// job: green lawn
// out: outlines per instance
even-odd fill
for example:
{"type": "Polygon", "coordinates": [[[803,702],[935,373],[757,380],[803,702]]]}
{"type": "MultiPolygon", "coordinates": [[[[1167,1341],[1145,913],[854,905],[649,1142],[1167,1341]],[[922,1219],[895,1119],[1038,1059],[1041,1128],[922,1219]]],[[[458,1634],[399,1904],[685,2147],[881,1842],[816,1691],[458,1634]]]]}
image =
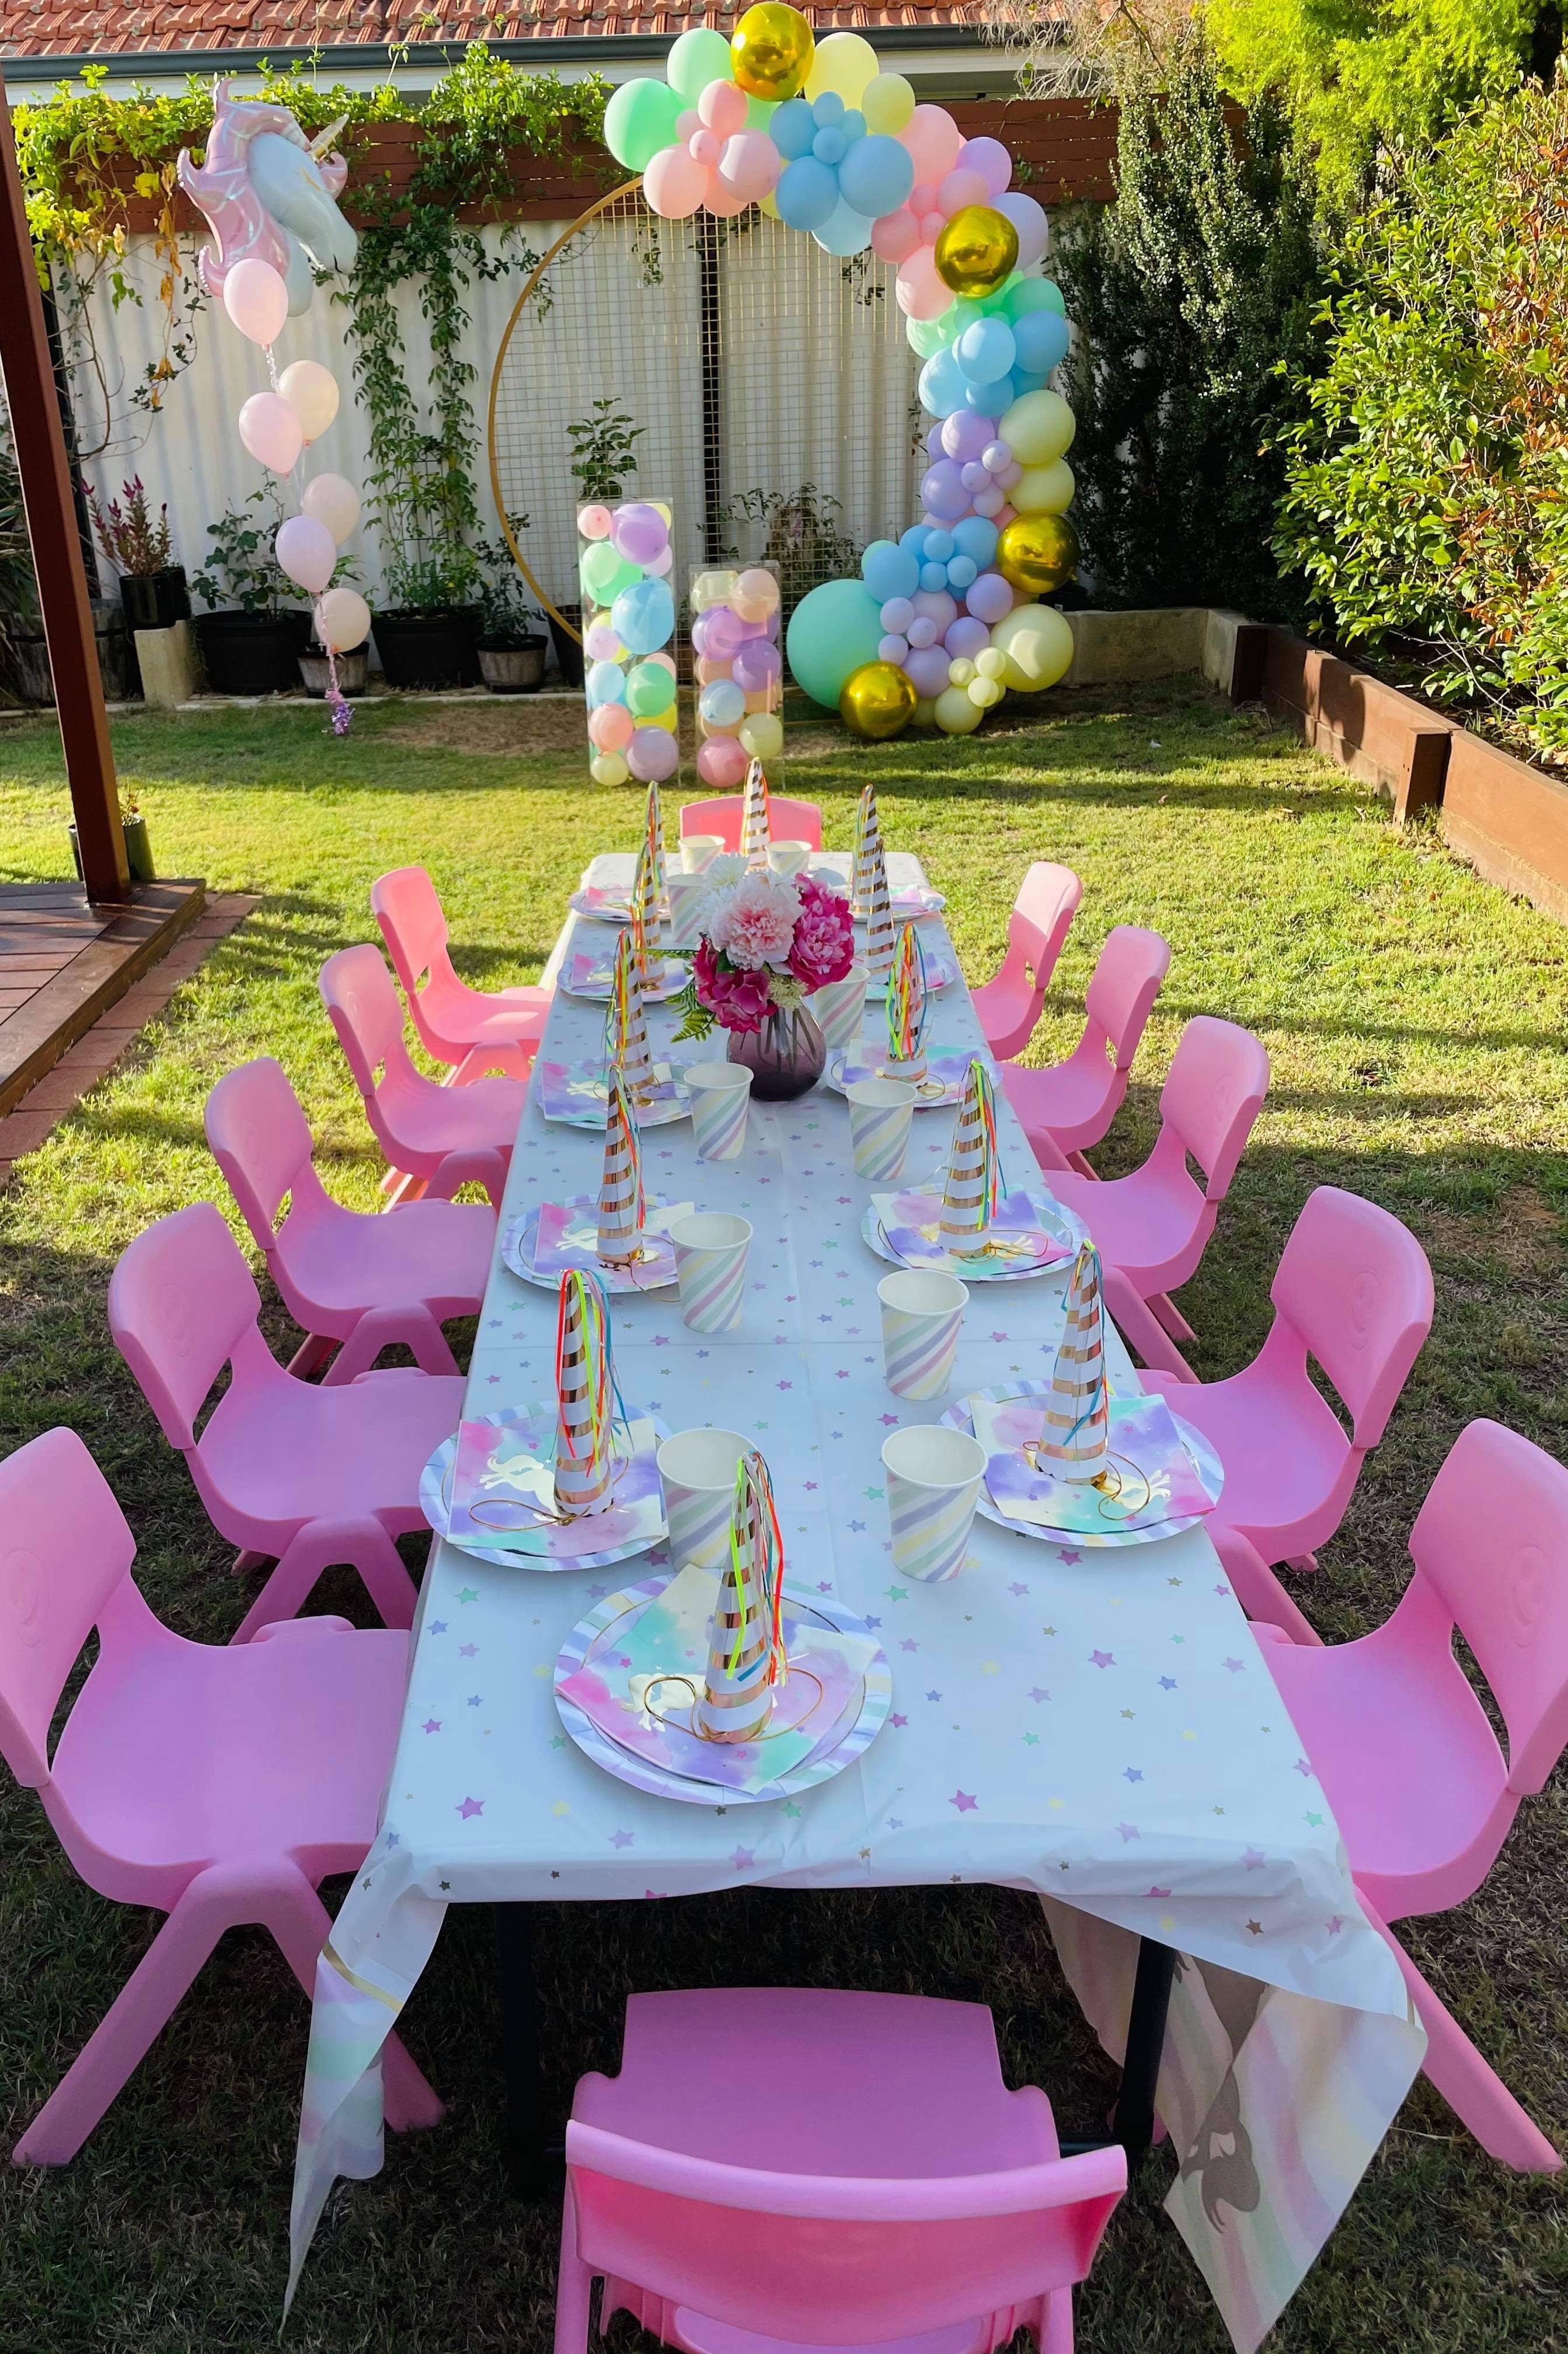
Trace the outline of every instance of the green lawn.
{"type": "MultiPolygon", "coordinates": [[[[1272,1266],[1307,1193],[1324,1181],[1361,1190],[1406,1218],[1432,1257],[1438,1300],[1435,1332],[1318,1579],[1295,1587],[1330,1640],[1378,1623],[1402,1590],[1407,1524],[1454,1435],[1475,1414],[1499,1416],[1560,1455],[1568,1450],[1568,1325],[1562,1291],[1568,1196],[1568,935],[1473,877],[1281,734],[1188,687],[1049,697],[1033,719],[1012,702],[975,738],[864,748],[804,722],[792,731],[789,787],[823,801],[829,843],[847,843],[856,790],[874,777],[889,842],[920,853],[938,883],[970,978],[993,970],[1018,877],[1034,855],[1069,862],[1086,885],[1036,1050],[1065,1052],[1097,945],[1118,920],[1157,926],[1175,958],[1102,1171],[1135,1164],[1151,1136],[1157,1086],[1183,1021],[1200,1011],[1237,1018],[1266,1041],[1274,1087],[1203,1268],[1183,1296],[1202,1375],[1234,1370],[1263,1337],[1272,1266]]],[[[577,710],[427,705],[365,707],[341,746],[309,711],[127,718],[115,730],[122,779],[143,800],[160,866],[263,901],[0,1197],[0,1452],[61,1420],[83,1432],[117,1490],[140,1543],[138,1575],[154,1606],[185,1634],[225,1640],[242,1607],[217,1539],[107,1336],[103,1292],[115,1255],[151,1218],[221,1189],[201,1138],[203,1096],[234,1061],[278,1053],[309,1108],[330,1183],[368,1206],[379,1166],[315,990],[319,962],[369,932],[368,884],[387,865],[425,862],[447,902],[461,970],[483,983],[536,977],[579,869],[595,849],[634,843],[639,803],[587,787],[577,710]]],[[[284,2274],[289,2184],[305,2034],[302,2004],[271,1946],[253,1933],[231,1937],[74,2168],[55,2175],[0,2168],[0,2354],[193,2354],[271,2343],[284,2274]]],[[[1032,1901],[969,1890],[800,1897],[754,1892],[649,1908],[559,1907],[540,1926],[552,2094],[562,2108],[585,2066],[614,2064],[620,2005],[630,1987],[800,1979],[950,1993],[992,2003],[1012,2081],[1042,2081],[1069,2126],[1103,2114],[1115,2084],[1065,1991],[1032,1901]]],[[[390,2143],[384,2174],[334,2195],[285,2343],[317,2354],[548,2348],[557,2215],[512,2200],[500,2177],[495,2011],[485,1914],[457,1909],[408,2014],[408,2040],[451,2107],[440,2133],[390,2143]]],[[[1538,2349],[1567,2344],[1563,2179],[1520,2180],[1490,2163],[1422,2085],[1270,2344],[1289,2351],[1538,2349]]],[[[1479,1899],[1406,1935],[1436,1987],[1559,2144],[1568,2144],[1568,1815],[1563,1776],[1523,1816],[1479,1899]]],[[[0,1776],[0,2142],[7,2147],[146,1947],[150,1920],[88,1894],[65,1864],[34,1800],[0,1776]]],[[[1187,2254],[1157,2211],[1171,2161],[1159,2154],[1118,2216],[1079,2314],[1085,2354],[1216,2354],[1228,2343],[1187,2254]]],[[[0,735],[0,882],[67,872],[65,791],[51,724],[0,735]]],[[[357,1583],[344,1576],[315,1606],[358,1612],[357,1583]]]]}

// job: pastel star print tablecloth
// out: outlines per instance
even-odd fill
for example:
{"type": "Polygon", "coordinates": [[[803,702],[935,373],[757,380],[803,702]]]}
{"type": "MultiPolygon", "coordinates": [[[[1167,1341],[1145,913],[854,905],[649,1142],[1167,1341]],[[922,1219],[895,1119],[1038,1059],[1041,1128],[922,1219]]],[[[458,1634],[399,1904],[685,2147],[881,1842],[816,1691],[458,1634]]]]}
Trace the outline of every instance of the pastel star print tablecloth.
{"type": "MultiPolygon", "coordinates": [[[[885,1269],[859,1233],[869,1188],[853,1174],[843,1101],[823,1087],[794,1105],[753,1107],[744,1156],[733,1165],[701,1162],[684,1122],[644,1136],[649,1193],[743,1214],[754,1225],[745,1318],[734,1334],[698,1337],[682,1324],[675,1291],[614,1301],[614,1361],[624,1399],[679,1427],[715,1422],[754,1435],[773,1470],[793,1585],[838,1596],[867,1617],[893,1665],[893,1711],[859,1764],[793,1801],[706,1809],[633,1791],[585,1758],[564,1734],[553,1701],[552,1668],[565,1638],[596,1600],[662,1560],[553,1575],[493,1566],[437,1543],[423,1585],[407,1705],[377,1842],[344,1903],[319,1967],[296,2174],[291,2293],[333,2177],[372,2174],[381,2163],[379,2050],[456,1901],[665,1897],[756,1881],[797,1889],[982,1881],[1038,1891],[1079,1999],[1114,2057],[1123,2049],[1138,1934],[1181,1953],[1159,2097],[1182,2165],[1168,2203],[1245,2354],[1266,2330],[1322,2244],[1409,2085],[1425,2046],[1392,1956],[1358,1909],[1331,1814],[1211,1546],[1200,1530],[1138,1549],[1078,1553],[977,1522],[970,1561],[956,1582],[926,1587],[893,1575],[878,1449],[891,1426],[936,1421],[943,1405],[897,1400],[883,1382],[875,1285],[885,1269]]],[[[469,1377],[470,1415],[549,1394],[556,1299],[510,1275],[497,1251],[469,1377]]],[[[1050,1369],[1062,1324],[1063,1278],[974,1286],[952,1394],[1050,1369]]],[[[513,1161],[501,1231],[529,1204],[597,1191],[602,1139],[544,1120],[531,1094],[513,1161]]],[[[553,1003],[545,1055],[567,1060],[598,1051],[603,1008],[560,994],[553,1003]]],[[[962,982],[936,1001],[933,1045],[984,1049],[962,982]]],[[[954,1116],[916,1114],[910,1176],[942,1171],[954,1116]]],[[[1003,1162],[1014,1181],[1036,1182],[1033,1161],[999,1089],[1003,1162]]],[[[661,1008],[649,1015],[654,1055],[665,1054],[675,1020],[661,1008]]],[[[592,882],[629,881],[629,856],[595,861],[592,882]]],[[[1133,1391],[1137,1374],[1113,1334],[1113,1380],[1133,1391]]],[[[601,949],[605,928],[573,923],[567,939],[601,949]]],[[[894,855],[892,881],[920,879],[916,862],[894,855]]]]}

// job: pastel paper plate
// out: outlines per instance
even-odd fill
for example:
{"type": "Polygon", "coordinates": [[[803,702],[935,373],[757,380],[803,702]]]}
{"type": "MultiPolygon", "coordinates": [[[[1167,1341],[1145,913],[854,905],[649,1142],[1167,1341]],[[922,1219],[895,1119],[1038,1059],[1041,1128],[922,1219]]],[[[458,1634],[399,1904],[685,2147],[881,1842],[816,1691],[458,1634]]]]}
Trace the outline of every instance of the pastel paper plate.
{"type": "Polygon", "coordinates": [[[659,1222],[667,1206],[652,1200],[646,1201],[643,1247],[647,1256],[628,1267],[611,1266],[599,1259],[594,1239],[598,1218],[598,1196],[585,1194],[562,1204],[535,1204],[503,1232],[502,1257],[509,1270],[522,1280],[554,1291],[558,1288],[562,1267],[535,1269],[535,1257],[541,1216],[546,1209],[562,1208],[570,1213],[583,1241],[580,1250],[573,1250],[567,1262],[597,1274],[611,1295],[629,1294],[666,1288],[677,1281],[673,1246],[659,1222]]]}
{"type": "MultiPolygon", "coordinates": [[[[1178,1518],[1135,1530],[1107,1530],[1091,1532],[1056,1532],[1005,1515],[995,1505],[982,1481],[977,1507],[980,1515],[1018,1535],[1071,1550],[1121,1549],[1159,1542],[1203,1524],[1203,1515],[1178,1518]]],[[[1213,1500],[1218,1501],[1224,1484],[1224,1466],[1207,1437],[1172,1412],[1180,1435],[1200,1480],[1213,1500]]],[[[1047,1394],[1052,1384],[1044,1380],[1017,1378],[969,1394],[993,1401],[1047,1394]]],[[[959,1400],[940,1416],[941,1423],[972,1436],[974,1426],[969,1397],[959,1400]]]]}
{"type": "MultiPolygon", "coordinates": [[[[609,1095],[603,1058],[593,1057],[565,1063],[540,1060],[535,1066],[538,1107],[544,1118],[553,1122],[603,1131],[609,1095]]],[[[639,1129],[673,1123],[689,1116],[689,1096],[683,1080],[667,1062],[654,1064],[655,1093],[650,1104],[632,1104],[639,1129]]]]}
{"type": "MultiPolygon", "coordinates": [[[[917,1089],[915,1105],[917,1109],[953,1108],[962,1103],[970,1062],[977,1058],[968,1050],[927,1054],[927,1083],[917,1089]]],[[[874,1041],[863,1037],[853,1048],[832,1057],[826,1073],[826,1084],[835,1092],[844,1093],[849,1084],[895,1075],[874,1041]]]]}
{"type": "MultiPolygon", "coordinates": [[[[967,1283],[1018,1280],[1066,1272],[1086,1231],[1076,1217],[1052,1200],[1032,1192],[1017,1190],[1008,1196],[1004,1209],[1012,1209],[1019,1223],[1045,1233],[1060,1246],[1058,1255],[1044,1260],[1010,1261],[1005,1256],[969,1257],[951,1255],[912,1261],[901,1255],[892,1244],[874,1199],[868,1204],[862,1221],[863,1237],[876,1255],[896,1266],[937,1267],[967,1283]]],[[[928,1197],[939,1205],[939,1195],[928,1197]]]]}
{"type": "MultiPolygon", "coordinates": [[[[610,994],[612,966],[609,954],[576,949],[567,958],[559,985],[567,994],[607,1004],[610,994]]],[[[667,956],[651,960],[651,979],[642,992],[645,1002],[662,1002],[683,991],[689,978],[689,967],[679,959],[667,956]]]]}
{"type": "MultiPolygon", "coordinates": [[[[552,1551],[546,1538],[537,1552],[521,1552],[514,1547],[488,1547],[448,1537],[450,1479],[456,1456],[456,1433],[438,1447],[420,1473],[419,1506],[433,1532],[466,1554],[495,1565],[547,1574],[610,1565],[645,1552],[663,1539],[665,1523],[654,1534],[641,1533],[630,1541],[592,1550],[573,1550],[559,1544],[552,1551]]],[[[519,1419],[537,1418],[553,1432],[556,1408],[552,1400],[532,1400],[516,1411],[519,1419]]],[[[667,1424],[643,1410],[628,1408],[628,1421],[652,1420],[659,1443],[670,1435],[667,1424]]],[[[499,1426],[505,1417],[500,1410],[471,1418],[499,1426]]],[[[577,1530],[588,1530],[592,1517],[572,1525],[577,1530]]]]}

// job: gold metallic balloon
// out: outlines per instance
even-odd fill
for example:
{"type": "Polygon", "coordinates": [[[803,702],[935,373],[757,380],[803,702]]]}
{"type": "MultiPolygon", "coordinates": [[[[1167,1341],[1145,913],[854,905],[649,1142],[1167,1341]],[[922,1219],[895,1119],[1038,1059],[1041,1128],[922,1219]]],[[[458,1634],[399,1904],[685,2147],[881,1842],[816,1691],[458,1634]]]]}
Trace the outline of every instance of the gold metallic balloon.
{"type": "Polygon", "coordinates": [[[1016,589],[1032,599],[1052,594],[1073,577],[1077,558],[1077,544],[1073,526],[1064,516],[1048,514],[1018,514],[1001,531],[994,562],[1005,579],[1016,589]]]}
{"type": "Polygon", "coordinates": [[[962,207],[942,227],[935,244],[936,270],[946,284],[960,296],[981,297],[996,292],[1017,264],[1019,247],[1018,233],[1012,220],[991,206],[974,205],[962,207]]]}
{"type": "Polygon", "coordinates": [[[913,718],[917,697],[915,686],[903,669],[895,664],[879,660],[863,663],[852,673],[841,692],[839,705],[840,716],[852,733],[874,740],[884,740],[897,735],[913,718]]]}
{"type": "Polygon", "coordinates": [[[730,40],[733,76],[737,86],[750,96],[768,101],[785,101],[800,93],[811,70],[815,44],[810,24],[800,11],[779,0],[767,0],[747,9],[736,24],[730,40]]]}

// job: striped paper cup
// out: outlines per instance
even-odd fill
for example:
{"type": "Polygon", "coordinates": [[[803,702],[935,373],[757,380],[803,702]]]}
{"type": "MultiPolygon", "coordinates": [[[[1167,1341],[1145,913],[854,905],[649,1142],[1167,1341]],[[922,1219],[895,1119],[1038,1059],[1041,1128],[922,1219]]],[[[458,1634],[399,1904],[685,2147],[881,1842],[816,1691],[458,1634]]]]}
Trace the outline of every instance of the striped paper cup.
{"type": "Polygon", "coordinates": [[[890,1432],[882,1447],[895,1567],[899,1575],[927,1583],[952,1579],[963,1566],[987,1459],[984,1449],[971,1435],[938,1425],[912,1426],[890,1432]]]}
{"type": "Polygon", "coordinates": [[[699,912],[707,888],[700,875],[673,872],[666,877],[666,886],[670,906],[669,948],[675,950],[694,949],[700,938],[699,912]]]}
{"type": "Polygon", "coordinates": [[[969,1298],[968,1287],[955,1278],[938,1271],[902,1270],[889,1275],[878,1284],[885,1376],[889,1388],[898,1396],[929,1399],[945,1394],[950,1383],[958,1342],[969,1298]]]}
{"type": "Polygon", "coordinates": [[[684,873],[693,876],[701,875],[726,848],[723,835],[702,833],[688,833],[682,836],[681,855],[684,873]]]}
{"type": "Polygon", "coordinates": [[[853,1162],[857,1175],[874,1182],[895,1181],[903,1171],[909,1141],[916,1098],[915,1086],[905,1081],[876,1078],[853,1083],[846,1087],[853,1162]]]}
{"type": "Polygon", "coordinates": [[[677,1572],[689,1564],[719,1570],[729,1558],[728,1541],[739,1459],[756,1445],[749,1437],[729,1429],[701,1427],[680,1432],[662,1441],[656,1454],[664,1492],[670,1561],[677,1572]]]}
{"type": "Polygon", "coordinates": [[[722,1062],[689,1064],[684,1073],[695,1143],[699,1156],[711,1161],[738,1159],[744,1145],[753,1073],[744,1065],[722,1062]]]}
{"type": "Polygon", "coordinates": [[[799,838],[773,838],[768,844],[768,867],[774,875],[792,880],[806,871],[814,854],[813,845],[808,841],[799,838]]]}
{"type": "Polygon", "coordinates": [[[675,1261],[683,1320],[689,1329],[705,1333],[732,1330],[741,1320],[747,1258],[753,1230],[747,1219],[727,1213],[696,1213],[676,1222],[668,1230],[675,1261]]]}
{"type": "Polygon", "coordinates": [[[816,991],[810,997],[810,1008],[822,1033],[830,1054],[847,1053],[859,1038],[863,1015],[867,979],[864,964],[857,960],[844,978],[816,991]]]}

